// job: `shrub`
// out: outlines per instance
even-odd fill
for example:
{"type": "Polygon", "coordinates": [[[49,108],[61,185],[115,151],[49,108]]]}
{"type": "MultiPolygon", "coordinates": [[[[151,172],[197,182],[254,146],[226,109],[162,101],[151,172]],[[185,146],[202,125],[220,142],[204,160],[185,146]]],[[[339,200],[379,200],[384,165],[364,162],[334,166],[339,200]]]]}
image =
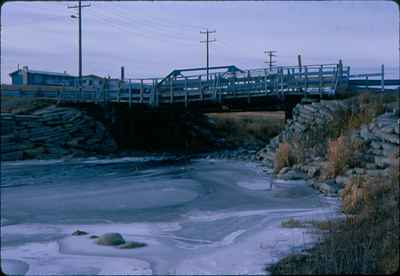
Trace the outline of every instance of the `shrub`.
{"type": "Polygon", "coordinates": [[[283,167],[287,167],[293,165],[294,163],[293,157],[291,155],[289,148],[289,144],[287,143],[280,143],[277,150],[275,154],[274,165],[274,169],[276,173],[280,171],[283,167]]]}
{"type": "Polygon", "coordinates": [[[363,93],[357,98],[353,101],[351,111],[348,117],[346,122],[345,129],[357,129],[361,127],[361,125],[369,123],[377,116],[385,112],[385,107],[384,102],[388,99],[386,99],[381,95],[373,95],[369,93],[363,93]]]}
{"type": "Polygon", "coordinates": [[[227,145],[235,147],[245,144],[253,143],[263,145],[271,138],[279,134],[279,132],[283,129],[285,122],[284,112],[232,112],[230,113],[210,113],[206,115],[215,121],[217,133],[226,140],[227,145]]]}
{"type": "Polygon", "coordinates": [[[320,242],[310,250],[306,250],[306,254],[292,254],[265,269],[276,275],[281,274],[374,274],[388,274],[395,273],[399,268],[399,166],[398,159],[393,159],[393,163],[387,175],[380,177],[353,177],[342,194],[343,210],[347,215],[345,220],[325,225],[326,231],[321,232],[320,242]]]}
{"type": "Polygon", "coordinates": [[[350,180],[348,184],[345,186],[341,195],[342,203],[342,208],[345,213],[352,214],[359,212],[359,211],[362,207],[362,202],[364,194],[364,187],[366,183],[366,180],[364,176],[353,176],[350,180]]]}
{"type": "Polygon", "coordinates": [[[357,138],[352,138],[348,135],[342,134],[337,139],[329,140],[327,148],[327,165],[325,169],[323,174],[321,174],[321,179],[323,180],[335,177],[339,175],[343,174],[346,168],[352,168],[361,165],[362,159],[362,154],[365,143],[361,140],[357,138]]]}
{"type": "Polygon", "coordinates": [[[334,177],[342,173],[346,167],[351,157],[351,153],[349,147],[349,142],[347,137],[340,135],[337,139],[329,141],[328,144],[327,157],[328,165],[325,171],[322,175],[325,179],[329,178],[334,177]]]}

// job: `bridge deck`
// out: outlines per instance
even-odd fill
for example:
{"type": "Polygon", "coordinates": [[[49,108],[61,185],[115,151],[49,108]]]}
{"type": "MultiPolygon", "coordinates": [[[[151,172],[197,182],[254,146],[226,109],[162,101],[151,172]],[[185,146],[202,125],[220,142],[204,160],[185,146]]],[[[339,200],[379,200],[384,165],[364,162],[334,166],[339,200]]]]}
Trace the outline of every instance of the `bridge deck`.
{"type": "Polygon", "coordinates": [[[228,65],[229,71],[213,73],[208,75],[202,74],[184,76],[183,72],[194,71],[189,69],[181,70],[175,70],[164,79],[132,79],[121,83],[118,89],[110,89],[106,87],[90,88],[84,86],[81,90],[75,87],[20,85],[1,85],[2,95],[32,97],[63,102],[91,102],[95,103],[106,102],[126,102],[131,106],[137,104],[149,105],[153,107],[170,104],[182,104],[186,107],[192,103],[209,103],[222,102],[228,100],[237,100],[249,103],[252,98],[289,95],[303,96],[316,94],[321,95],[334,95],[338,87],[350,84],[350,67],[343,68],[343,64],[335,64],[315,65],[299,67],[293,66],[277,67],[272,70],[264,69],[256,69],[244,71],[228,65]]]}

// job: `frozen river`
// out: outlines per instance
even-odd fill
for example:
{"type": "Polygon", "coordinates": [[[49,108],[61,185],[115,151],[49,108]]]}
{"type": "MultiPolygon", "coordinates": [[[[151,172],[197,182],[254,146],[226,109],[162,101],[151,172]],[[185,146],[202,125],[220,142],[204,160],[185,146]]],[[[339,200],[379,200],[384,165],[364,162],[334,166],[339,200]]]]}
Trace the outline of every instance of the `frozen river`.
{"type": "Polygon", "coordinates": [[[285,229],[280,227],[280,221],[292,217],[319,219],[334,215],[337,207],[336,201],[322,197],[302,181],[272,181],[259,164],[241,161],[201,159],[188,161],[167,162],[159,158],[122,158],[105,160],[87,159],[83,160],[3,162],[1,168],[1,263],[3,271],[11,273],[44,274],[263,274],[265,265],[312,240],[312,236],[303,229],[285,229]],[[77,237],[70,234],[78,229],[85,231],[92,235],[100,235],[109,232],[119,232],[128,241],[146,242],[148,246],[135,249],[124,249],[98,245],[87,235],[77,237]]]}

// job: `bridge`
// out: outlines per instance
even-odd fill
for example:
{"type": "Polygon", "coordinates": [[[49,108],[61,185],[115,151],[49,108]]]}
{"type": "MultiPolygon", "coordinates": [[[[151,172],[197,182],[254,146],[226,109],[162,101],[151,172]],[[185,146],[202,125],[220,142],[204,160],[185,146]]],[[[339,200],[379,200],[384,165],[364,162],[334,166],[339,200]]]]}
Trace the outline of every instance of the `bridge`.
{"type": "MultiPolygon", "coordinates": [[[[129,79],[120,82],[119,87],[111,89],[106,86],[100,87],[77,87],[55,86],[11,85],[1,84],[1,95],[28,97],[70,103],[92,103],[96,104],[117,103],[127,103],[129,107],[141,105],[153,108],[170,107],[177,107],[188,108],[198,106],[208,107],[217,104],[237,103],[243,106],[257,103],[264,103],[268,99],[283,99],[293,97],[299,98],[310,95],[319,96],[334,96],[339,89],[348,87],[352,85],[380,85],[384,89],[384,77],[383,67],[381,73],[350,75],[350,66],[344,66],[340,60],[338,64],[325,64],[298,66],[278,66],[271,69],[260,69],[242,70],[233,65],[227,66],[209,67],[209,73],[205,74],[206,68],[175,69],[164,78],[129,79]],[[377,80],[368,79],[374,77],[381,77],[377,80]]],[[[400,85],[400,80],[394,80],[390,84],[400,85]]]]}

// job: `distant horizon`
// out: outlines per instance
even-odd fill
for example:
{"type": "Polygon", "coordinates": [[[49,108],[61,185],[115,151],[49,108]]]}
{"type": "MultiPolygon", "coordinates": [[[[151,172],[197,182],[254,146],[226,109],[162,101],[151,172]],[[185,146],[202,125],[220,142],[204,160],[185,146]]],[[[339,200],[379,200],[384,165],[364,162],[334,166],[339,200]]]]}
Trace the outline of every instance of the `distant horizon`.
{"type": "MultiPolygon", "coordinates": [[[[124,65],[126,78],[163,77],[174,69],[205,66],[205,45],[199,42],[205,38],[199,33],[206,28],[217,31],[210,37],[218,40],[210,45],[210,66],[235,65],[242,69],[265,68],[265,50],[276,50],[278,65],[296,65],[298,53],[302,55],[303,64],[317,64],[336,63],[342,58],[344,65],[350,65],[354,73],[380,72],[380,64],[385,64],[385,78],[399,78],[399,44],[398,8],[395,3],[387,1],[353,2],[220,2],[108,2],[85,1],[91,3],[91,7],[83,9],[83,73],[115,78],[120,78],[120,67],[124,65]]],[[[10,83],[9,73],[24,65],[33,70],[60,72],[66,71],[72,75],[78,75],[77,21],[69,16],[74,12],[66,7],[76,2],[7,2],[2,6],[1,63],[1,83],[10,83]]]]}

